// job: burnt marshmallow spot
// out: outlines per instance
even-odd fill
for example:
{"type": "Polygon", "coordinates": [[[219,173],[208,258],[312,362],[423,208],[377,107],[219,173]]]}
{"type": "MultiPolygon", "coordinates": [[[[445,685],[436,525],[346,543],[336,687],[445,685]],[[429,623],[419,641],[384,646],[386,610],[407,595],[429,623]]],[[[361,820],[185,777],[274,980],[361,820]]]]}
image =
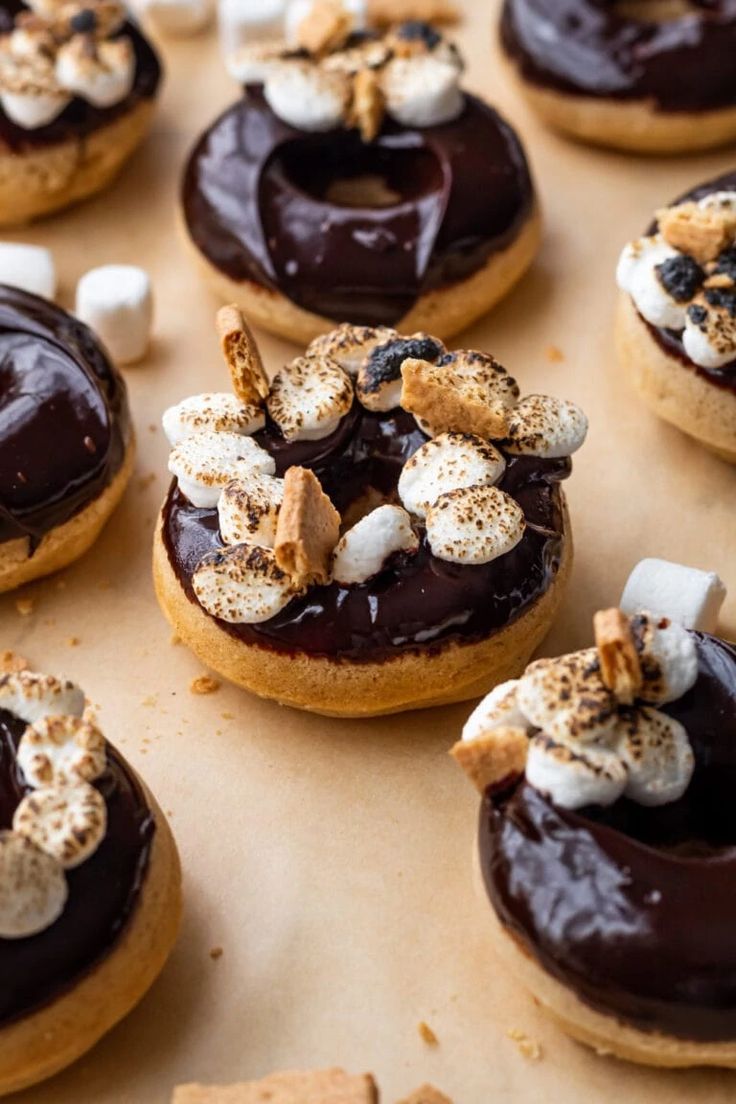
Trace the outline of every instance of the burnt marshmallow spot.
{"type": "Polygon", "coordinates": [[[736,282],[736,247],[730,247],[721,253],[717,259],[715,272],[719,274],[723,274],[727,275],[736,282]]]}
{"type": "Polygon", "coordinates": [[[396,33],[398,38],[408,41],[422,41],[429,51],[433,49],[441,42],[441,36],[430,24],[420,20],[410,20],[403,23],[397,28],[396,33]]]}
{"type": "Polygon", "coordinates": [[[704,291],[706,300],[711,306],[725,310],[732,318],[736,318],[736,288],[708,288],[704,291]]]}
{"type": "Polygon", "coordinates": [[[443,352],[443,345],[434,338],[422,338],[394,339],[374,349],[368,359],[365,370],[365,380],[361,388],[368,393],[375,392],[384,385],[399,379],[403,362],[408,359],[418,359],[436,363],[443,352]]]}
{"type": "Polygon", "coordinates": [[[697,304],[689,307],[687,313],[688,319],[697,326],[701,326],[706,322],[708,315],[706,308],[697,304]]]}
{"type": "Polygon", "coordinates": [[[661,264],[656,266],[655,270],[661,283],[670,296],[677,302],[686,302],[693,298],[705,279],[705,273],[702,267],[688,255],[678,255],[667,259],[661,264]]]}
{"type": "Polygon", "coordinates": [[[93,10],[85,8],[74,14],[70,21],[70,26],[73,32],[83,34],[90,33],[96,30],[97,26],[97,16],[93,10]]]}

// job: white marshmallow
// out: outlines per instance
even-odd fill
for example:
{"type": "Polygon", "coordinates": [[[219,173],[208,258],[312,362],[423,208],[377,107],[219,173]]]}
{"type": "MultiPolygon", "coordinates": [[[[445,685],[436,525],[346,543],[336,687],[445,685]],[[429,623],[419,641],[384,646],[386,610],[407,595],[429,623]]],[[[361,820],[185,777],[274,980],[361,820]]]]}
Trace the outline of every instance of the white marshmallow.
{"type": "Polygon", "coordinates": [[[412,528],[409,514],[400,507],[393,505],[382,505],[366,515],[342,536],[335,549],[332,575],[335,580],[346,585],[363,583],[380,572],[392,554],[403,551],[415,551],[418,547],[418,539],[412,528]]]}
{"type": "Polygon", "coordinates": [[[75,784],[81,781],[91,782],[105,771],[106,763],[106,745],[103,735],[93,723],[75,716],[44,716],[27,727],[19,743],[17,751],[17,762],[29,785],[35,788],[75,784]]]}
{"type": "Polygon", "coordinates": [[[556,742],[544,733],[530,740],[526,766],[526,779],[534,788],[547,795],[558,806],[573,810],[589,805],[611,805],[623,794],[627,781],[627,771],[620,757],[610,750],[590,745],[580,748],[556,742]]]}
{"type": "Polygon", "coordinates": [[[53,257],[50,250],[40,246],[18,243],[0,242],[0,283],[16,287],[51,300],[55,297],[57,285],[56,271],[53,257]]]}
{"type": "Polygon", "coordinates": [[[93,59],[87,52],[84,37],[73,38],[59,49],[56,59],[55,74],[61,88],[86,100],[97,107],[104,108],[113,106],[129,96],[135,80],[136,60],[130,39],[99,40],[96,44],[96,55],[93,59]]]}
{"type": "Polygon", "coordinates": [[[587,436],[588,420],[581,408],[571,402],[542,395],[530,395],[523,398],[510,412],[508,418],[508,434],[502,445],[512,454],[524,454],[547,458],[555,458],[569,456],[581,447],[587,436]]]}
{"type": "Polygon", "coordinates": [[[150,278],[144,270],[136,266],[111,264],[92,269],[83,275],[77,285],[75,314],[98,334],[115,362],[125,364],[140,360],[145,354],[149,345],[153,314],[153,300],[150,278]]]}
{"type": "Polygon", "coordinates": [[[639,313],[654,326],[678,330],[682,330],[685,325],[687,304],[678,302],[669,295],[657,274],[656,267],[671,258],[679,256],[678,252],[663,240],[660,235],[639,239],[626,245],[620,257],[616,275],[618,286],[630,295],[639,313]]]}
{"type": "Polygon", "coordinates": [[[199,602],[211,615],[229,623],[260,623],[274,617],[298,593],[289,577],[277,565],[273,551],[262,547],[241,543],[221,551],[208,553],[193,575],[192,586],[199,602]]]}
{"type": "Polygon", "coordinates": [[[0,831],[0,938],[13,939],[29,937],[51,926],[63,911],[68,895],[68,889],[63,870],[57,861],[37,848],[25,837],[10,831],[0,831]]]}
{"type": "Polygon", "coordinates": [[[474,350],[465,349],[452,352],[443,357],[442,363],[455,382],[459,382],[461,387],[465,384],[473,384],[480,389],[480,393],[493,408],[510,411],[517,405],[520,393],[517,382],[500,363],[488,354],[474,350]]]}
{"type": "Polygon", "coordinates": [[[13,830],[26,837],[37,847],[52,857],[66,870],[78,866],[95,852],[104,838],[107,825],[107,813],[105,801],[100,792],[86,782],[72,785],[50,787],[34,791],[26,796],[17,807],[13,819],[13,830]]]}
{"type": "Polygon", "coordinates": [[[268,411],[286,439],[290,441],[323,439],[334,431],[343,417],[350,411],[354,398],[353,386],[348,376],[336,363],[325,357],[306,356],[295,359],[279,371],[273,380],[267,402],[268,411]]]}
{"type": "Polygon", "coordinates": [[[457,67],[429,55],[418,55],[413,57],[395,58],[387,64],[382,73],[382,88],[385,96],[387,112],[403,126],[430,127],[445,123],[460,116],[464,106],[464,95],[459,86],[459,75],[457,67]]]}
{"type": "Polygon", "coordinates": [[[65,92],[53,93],[13,92],[2,88],[0,92],[0,104],[4,112],[12,122],[24,129],[33,130],[48,125],[62,113],[71,101],[72,97],[65,92]]]}
{"type": "Polygon", "coordinates": [[[529,665],[519,681],[517,692],[518,707],[531,724],[559,742],[576,745],[589,744],[606,745],[614,738],[618,721],[618,701],[602,681],[597,649],[590,648],[563,656],[538,660],[529,665]]]}
{"type": "Polygon", "coordinates": [[[162,417],[162,425],[169,443],[174,446],[191,436],[204,431],[229,432],[249,436],[265,426],[265,414],[262,408],[253,404],[243,404],[233,393],[221,393],[206,393],[189,397],[166,410],[162,417]]]}
{"type": "Polygon", "coordinates": [[[666,618],[656,618],[644,611],[631,618],[632,632],[639,655],[643,677],[643,684],[637,695],[641,700],[654,704],[664,704],[679,699],[694,685],[698,677],[698,654],[694,636],[681,625],[666,618]]]}
{"type": "Polygon", "coordinates": [[[264,83],[272,67],[280,62],[284,55],[283,42],[258,42],[243,46],[228,55],[225,59],[226,68],[231,77],[241,85],[258,84],[264,83]]]}
{"type": "Polygon", "coordinates": [[[529,721],[519,707],[517,697],[519,679],[512,679],[497,685],[479,704],[467,719],[462,731],[462,740],[467,741],[481,739],[489,732],[495,729],[508,727],[529,729],[529,721]]]}
{"type": "Polygon", "coordinates": [[[713,209],[732,210],[736,209],[736,191],[723,190],[712,193],[701,198],[698,202],[698,206],[703,210],[713,209]]]}
{"type": "Polygon", "coordinates": [[[420,447],[405,464],[398,481],[398,492],[404,506],[410,513],[423,518],[434,503],[445,493],[473,485],[494,484],[501,478],[505,469],[505,459],[490,443],[475,435],[446,432],[435,437],[420,447]]]}
{"type": "Polygon", "coordinates": [[[682,335],[683,347],[688,357],[696,364],[705,368],[716,369],[732,362],[736,357],[736,321],[726,309],[713,307],[705,302],[694,304],[686,314],[684,331],[682,335]],[[699,305],[706,312],[704,320],[698,322],[696,310],[699,305]]]}
{"type": "Polygon", "coordinates": [[[213,508],[217,505],[222,489],[231,480],[246,475],[253,471],[271,475],[275,472],[275,463],[270,454],[256,444],[253,438],[230,432],[215,432],[206,430],[184,440],[174,448],[169,457],[168,469],[177,479],[181,491],[196,508],[213,508]]]}
{"type": "Polygon", "coordinates": [[[134,0],[132,6],[137,14],[158,34],[172,37],[193,35],[206,28],[212,20],[214,9],[213,0],[134,0]]]}
{"type": "Polygon", "coordinates": [[[306,351],[307,356],[327,357],[335,362],[352,377],[356,377],[361,367],[375,348],[392,340],[398,339],[400,335],[392,328],[383,326],[375,327],[353,325],[348,323],[343,323],[328,333],[319,336],[311,342],[306,351]]]}
{"type": "Polygon", "coordinates": [[[283,37],[283,22],[286,5],[286,0],[218,0],[217,7],[218,29],[223,56],[228,59],[244,46],[263,41],[274,41],[283,37]]]}
{"type": "Polygon", "coordinates": [[[344,121],[350,93],[349,79],[340,72],[323,70],[311,63],[298,60],[281,61],[269,68],[265,79],[264,96],[274,113],[287,124],[301,131],[312,132],[328,131],[341,125],[344,121]]]}
{"type": "Polygon", "coordinates": [[[523,537],[526,523],[523,512],[517,502],[506,493],[493,486],[485,485],[474,485],[450,491],[440,496],[428,510],[426,518],[426,535],[433,555],[445,561],[464,564],[480,564],[487,563],[511,551],[523,537]]]}
{"type": "Polygon", "coordinates": [[[630,615],[647,609],[654,617],[667,617],[689,629],[712,633],[716,628],[719,612],[726,596],[726,588],[717,574],[655,558],[647,558],[640,561],[633,569],[626,583],[619,605],[623,612],[630,615]]]}
{"type": "Polygon", "coordinates": [[[220,534],[224,544],[233,545],[245,542],[262,547],[274,548],[278,515],[283,498],[284,481],[269,475],[254,472],[228,483],[223,489],[218,502],[218,513],[220,534]]]}
{"type": "Polygon", "coordinates": [[[694,769],[694,757],[686,729],[677,721],[654,709],[643,707],[624,712],[619,728],[621,732],[617,750],[627,769],[626,796],[639,804],[647,806],[659,806],[678,800],[688,788],[694,769]]]}
{"type": "Polygon", "coordinates": [[[47,716],[64,714],[79,717],[83,715],[85,707],[85,697],[80,687],[70,681],[29,671],[19,671],[0,676],[0,707],[29,724],[47,716]]]}
{"type": "MultiPolygon", "coordinates": [[[[291,0],[286,9],[284,24],[286,38],[290,45],[294,46],[298,44],[300,26],[309,16],[314,5],[314,0],[291,0]]],[[[367,0],[341,0],[341,5],[346,12],[352,16],[352,31],[364,30],[367,22],[367,0]]]]}

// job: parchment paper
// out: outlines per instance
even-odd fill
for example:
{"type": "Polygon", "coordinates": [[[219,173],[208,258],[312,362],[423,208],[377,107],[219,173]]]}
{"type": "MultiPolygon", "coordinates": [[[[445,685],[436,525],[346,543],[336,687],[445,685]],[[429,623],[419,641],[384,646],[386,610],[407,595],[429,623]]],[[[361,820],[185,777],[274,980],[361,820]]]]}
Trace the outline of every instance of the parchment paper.
{"type": "MultiPolygon", "coordinates": [[[[132,261],[151,270],[157,298],[156,340],[148,362],[126,371],[139,439],[138,472],[122,505],[93,551],[64,575],[28,588],[34,612],[22,617],[13,594],[0,601],[2,644],[22,652],[43,670],[71,675],[99,703],[106,734],[144,775],[171,816],[185,870],[186,911],[179,945],[162,977],[134,1013],[75,1067],[14,1099],[25,1104],[166,1104],[173,1084],[182,1080],[227,1081],[256,1077],[278,1068],[342,1064],[352,1071],[374,1070],[389,1102],[424,1080],[431,1080],[462,1104],[616,1101],[721,1104],[736,1097],[736,1075],[720,1072],[661,1073],[599,1058],[566,1039],[497,965],[487,938],[488,906],[474,897],[471,863],[478,799],[446,753],[470,708],[466,705],[372,721],[341,722],[300,714],[226,687],[209,696],[194,696],[188,684],[203,668],[170,634],[153,596],[149,565],[152,524],[165,487],[167,447],[158,423],[162,407],[196,391],[228,386],[212,328],[216,300],[201,287],[176,234],[175,206],[181,164],[197,133],[237,94],[219,63],[214,34],[164,46],[168,76],[155,134],[112,191],[90,203],[11,237],[52,247],[62,276],[64,305],[71,305],[76,279],[91,265],[132,261]],[[506,1032],[519,1030],[542,1045],[541,1060],[525,1059],[506,1032]],[[423,1043],[417,1028],[423,1019],[435,1030],[438,1046],[423,1043]]],[[[732,587],[722,627],[736,636],[736,472],[639,407],[617,370],[612,348],[613,269],[621,244],[645,226],[653,210],[685,187],[734,166],[736,151],[691,159],[643,160],[574,146],[539,128],[504,80],[490,32],[496,4],[466,0],[467,20],[459,34],[469,59],[468,85],[495,101],[520,129],[535,169],[548,225],[543,252],[517,292],[462,339],[463,345],[491,350],[530,391],[542,389],[579,401],[591,417],[591,433],[568,485],[578,557],[566,607],[543,649],[548,653],[589,645],[593,610],[616,601],[631,566],[644,555],[658,555],[718,571],[732,587]],[[565,361],[551,364],[545,352],[554,343],[565,361]]],[[[271,370],[295,350],[264,336],[263,350],[271,370]]]]}

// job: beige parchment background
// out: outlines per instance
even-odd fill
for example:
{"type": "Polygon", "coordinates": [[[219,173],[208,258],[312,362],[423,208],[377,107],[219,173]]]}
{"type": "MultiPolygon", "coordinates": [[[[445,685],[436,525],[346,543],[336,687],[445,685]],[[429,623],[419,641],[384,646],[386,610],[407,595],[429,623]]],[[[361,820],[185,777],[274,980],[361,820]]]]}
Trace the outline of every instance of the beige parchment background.
{"type": "MultiPolygon", "coordinates": [[[[185,649],[174,646],[153,596],[149,566],[151,531],[165,484],[166,443],[158,426],[162,407],[196,391],[227,386],[211,322],[216,304],[191,271],[176,232],[175,211],[180,167],[195,136],[237,93],[220,67],[213,35],[164,46],[168,77],[155,133],[113,190],[96,201],[12,237],[52,246],[62,278],[62,302],[71,306],[76,279],[90,266],[106,262],[140,263],[152,272],[157,299],[156,340],[148,362],[126,371],[139,441],[139,469],[122,505],[92,553],[62,576],[28,588],[34,611],[23,617],[12,595],[0,601],[1,643],[27,654],[40,669],[71,675],[99,703],[106,732],[144,775],[171,816],[185,870],[186,910],[180,942],[164,974],[137,1010],[84,1059],[52,1081],[13,1098],[20,1104],[165,1104],[177,1080],[227,1081],[260,1076],[275,1068],[337,1064],[376,1072],[388,1101],[429,1079],[464,1104],[614,1101],[724,1104],[736,1097],[736,1074],[714,1072],[660,1073],[595,1057],[561,1035],[496,965],[487,937],[488,907],[474,897],[470,862],[478,800],[446,753],[469,710],[464,705],[373,721],[342,722],[299,714],[225,687],[207,698],[189,693],[189,682],[203,670],[185,649]],[[542,1044],[542,1059],[525,1060],[506,1033],[517,1028],[542,1044]],[[418,1021],[428,1021],[440,1043],[431,1048],[418,1036],[418,1021]]],[[[465,0],[468,18],[459,33],[469,60],[468,84],[498,103],[523,134],[541,192],[547,227],[542,255],[513,297],[462,338],[463,345],[491,350],[529,390],[543,389],[579,401],[590,415],[591,432],[569,485],[578,557],[566,608],[544,647],[548,653],[588,645],[594,608],[615,602],[629,570],[643,555],[658,555],[717,570],[731,586],[723,630],[736,636],[736,472],[639,408],[616,369],[611,340],[614,265],[620,246],[646,223],[652,210],[690,184],[733,166],[736,149],[703,158],[649,161],[578,148],[540,129],[506,83],[490,39],[495,3],[465,0]],[[550,363],[544,353],[551,343],[561,348],[565,362],[550,363]]],[[[264,336],[263,349],[272,370],[295,350],[264,336]]]]}

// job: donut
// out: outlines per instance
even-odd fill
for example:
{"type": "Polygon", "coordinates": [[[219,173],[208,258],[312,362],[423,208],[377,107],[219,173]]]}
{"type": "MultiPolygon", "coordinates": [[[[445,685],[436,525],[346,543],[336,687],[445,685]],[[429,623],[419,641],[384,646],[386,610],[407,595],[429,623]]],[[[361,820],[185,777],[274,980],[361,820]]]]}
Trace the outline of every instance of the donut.
{"type": "Polygon", "coordinates": [[[124,383],[90,329],[49,301],[15,288],[0,286],[0,593],[67,566],[90,547],[123,494],[133,467],[134,443],[124,383]]]}
{"type": "Polygon", "coordinates": [[[16,663],[0,677],[0,900],[0,969],[4,978],[0,998],[0,1095],[8,1094],[50,1077],[83,1054],[140,1000],[164,965],[177,935],[180,913],[180,869],[176,846],[164,816],[152,796],[122,755],[107,742],[87,711],[83,692],[73,682],[29,671],[16,663]]]}
{"type": "Polygon", "coordinates": [[[227,307],[217,317],[236,392],[196,395],[166,410],[162,424],[172,446],[168,467],[174,477],[161,511],[154,546],[154,577],[158,599],[177,636],[220,675],[263,697],[328,715],[367,716],[465,699],[520,670],[546,632],[562,598],[573,556],[565,501],[560,484],[570,473],[570,454],[584,442],[588,421],[576,405],[544,396],[519,397],[518,384],[492,357],[469,349],[448,353],[439,340],[423,332],[406,337],[385,328],[343,326],[317,339],[268,383],[244,319],[236,307],[227,307]]]}
{"type": "Polygon", "coordinates": [[[81,0],[60,5],[52,0],[30,0],[27,6],[18,0],[7,0],[0,11],[0,226],[18,225],[48,214],[99,192],[112,181],[149,130],[161,74],[159,61],[149,42],[126,17],[125,5],[114,0],[81,0]]]}
{"type": "Polygon", "coordinates": [[[736,138],[736,71],[731,61],[736,47],[736,8],[732,0],[647,0],[643,3],[613,3],[608,0],[560,0],[552,4],[539,0],[504,0],[500,23],[500,44],[524,98],[546,124],[576,139],[602,146],[653,154],[687,153],[727,144],[736,138]]]}
{"type": "Polygon", "coordinates": [[[478,836],[478,868],[493,913],[492,936],[499,953],[543,1009],[570,1035],[602,1053],[653,1066],[736,1066],[736,960],[733,829],[731,791],[736,763],[736,648],[715,635],[693,630],[662,615],[609,609],[595,615],[595,646],[566,656],[533,662],[520,678],[495,689],[472,714],[453,753],[481,793],[478,836]]]}
{"type": "Polygon", "coordinates": [[[338,39],[336,48],[318,56],[279,48],[249,47],[236,56],[233,68],[245,86],[244,95],[208,128],[193,148],[184,173],[181,196],[185,237],[207,282],[223,300],[237,302],[255,324],[303,345],[340,323],[391,326],[405,332],[428,329],[445,339],[468,325],[504,296],[528,268],[539,244],[540,219],[525,154],[514,131],[491,106],[459,89],[461,63],[457,50],[429,25],[412,22],[384,35],[368,32],[338,39]]]}
{"type": "Polygon", "coordinates": [[[660,210],[645,236],[625,246],[616,271],[620,294],[616,328],[616,342],[619,360],[640,396],[657,415],[681,429],[724,460],[736,463],[736,173],[727,174],[691,190],[669,207],[660,210]]]}

